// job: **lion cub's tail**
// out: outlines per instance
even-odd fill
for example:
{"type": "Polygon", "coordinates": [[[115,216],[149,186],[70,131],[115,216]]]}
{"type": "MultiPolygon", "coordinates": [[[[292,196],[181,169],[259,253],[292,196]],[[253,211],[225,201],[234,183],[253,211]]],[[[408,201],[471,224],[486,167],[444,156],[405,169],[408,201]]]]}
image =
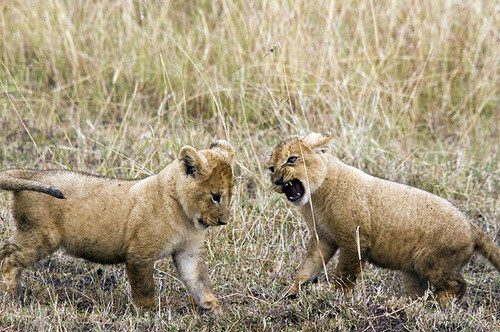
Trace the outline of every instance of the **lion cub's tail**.
{"type": "Polygon", "coordinates": [[[479,226],[472,222],[473,229],[475,233],[475,250],[479,252],[483,256],[489,260],[495,267],[500,272],[500,247],[496,245],[492,239],[488,235],[483,232],[479,226]]]}
{"type": "Polygon", "coordinates": [[[24,190],[33,191],[44,193],[60,199],[64,199],[65,197],[61,191],[46,184],[28,179],[37,171],[23,170],[7,170],[0,172],[0,190],[15,191],[20,191],[24,190]]]}

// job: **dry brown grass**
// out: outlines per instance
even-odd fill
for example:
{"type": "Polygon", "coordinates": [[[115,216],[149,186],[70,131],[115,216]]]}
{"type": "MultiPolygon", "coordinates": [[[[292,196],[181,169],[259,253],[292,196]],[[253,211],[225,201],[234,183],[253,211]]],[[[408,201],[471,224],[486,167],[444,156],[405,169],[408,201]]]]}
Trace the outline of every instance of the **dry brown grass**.
{"type": "MultiPolygon", "coordinates": [[[[337,294],[324,282],[311,286],[295,301],[282,301],[281,293],[292,279],[308,234],[292,207],[271,192],[263,162],[265,154],[285,135],[328,130],[335,134],[335,152],[346,162],[374,175],[416,186],[449,199],[478,222],[492,237],[499,236],[499,169],[500,9],[494,1],[390,1],[365,0],[336,2],[284,1],[82,1],[59,0],[30,1],[0,1],[0,169],[14,167],[75,169],[103,175],[132,178],[156,172],[175,157],[180,147],[188,143],[203,148],[214,138],[228,138],[237,150],[237,187],[233,207],[233,221],[227,227],[208,231],[206,256],[215,290],[227,312],[217,318],[194,307],[168,260],[157,264],[156,276],[161,310],[138,314],[132,307],[123,266],[101,266],[58,254],[25,271],[24,283],[27,288],[23,305],[0,302],[0,325],[3,329],[84,330],[161,329],[251,330],[491,330],[499,327],[500,275],[482,259],[473,259],[464,270],[470,286],[464,301],[442,309],[427,301],[414,302],[398,310],[386,306],[400,287],[396,273],[368,266],[364,270],[366,300],[360,284],[349,298],[337,294]]],[[[10,235],[9,193],[0,193],[0,238],[10,235]]],[[[335,263],[327,265],[331,274],[335,263]]]]}

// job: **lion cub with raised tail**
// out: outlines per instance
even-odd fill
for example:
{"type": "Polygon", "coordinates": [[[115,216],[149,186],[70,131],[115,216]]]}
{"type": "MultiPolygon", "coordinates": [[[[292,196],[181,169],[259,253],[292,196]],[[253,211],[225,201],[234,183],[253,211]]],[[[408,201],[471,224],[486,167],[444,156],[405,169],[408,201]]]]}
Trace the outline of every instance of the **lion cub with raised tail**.
{"type": "Polygon", "coordinates": [[[351,291],[360,269],[356,232],[359,228],[359,244],[362,262],[367,261],[384,268],[400,270],[404,273],[405,294],[415,298],[423,295],[429,284],[433,285],[438,303],[446,303],[449,296],[461,298],[466,290],[466,283],[460,273],[461,268],[466,264],[475,250],[488,259],[500,271],[500,248],[474,223],[447,201],[437,196],[419,189],[374,177],[341,162],[329,152],[327,145],[333,137],[329,134],[312,134],[305,137],[293,136],[283,141],[273,150],[268,163],[274,190],[285,195],[290,202],[298,207],[310,230],[311,238],[298,270],[295,281],[287,291],[287,295],[295,296],[303,283],[315,279],[328,261],[340,249],[340,255],[335,274],[335,285],[345,292],[351,291]]]}
{"type": "Polygon", "coordinates": [[[180,277],[194,299],[202,308],[220,311],[217,300],[211,291],[205,265],[200,255],[206,229],[212,226],[224,225],[230,220],[230,204],[234,183],[231,167],[234,151],[228,142],[222,140],[214,142],[209,149],[198,151],[189,146],[182,148],[178,158],[157,174],[141,180],[121,180],[65,171],[6,170],[0,173],[0,189],[14,191],[12,210],[15,227],[13,234],[0,248],[1,274],[1,288],[15,294],[19,292],[19,278],[22,270],[62,247],[69,254],[103,264],[125,263],[134,302],[142,307],[152,307],[156,305],[153,274],[155,261],[167,255],[171,255],[180,277]]]}

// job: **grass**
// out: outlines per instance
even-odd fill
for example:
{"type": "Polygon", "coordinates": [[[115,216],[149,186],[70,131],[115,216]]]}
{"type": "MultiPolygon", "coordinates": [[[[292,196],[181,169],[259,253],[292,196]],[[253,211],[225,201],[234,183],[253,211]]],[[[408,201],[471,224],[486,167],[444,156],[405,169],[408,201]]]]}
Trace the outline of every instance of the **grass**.
{"type": "MultiPolygon", "coordinates": [[[[337,2],[283,1],[79,1],[59,0],[26,2],[13,0],[0,2],[0,169],[15,167],[70,169],[117,177],[135,178],[154,173],[173,160],[184,144],[205,148],[213,138],[226,138],[235,146],[237,183],[233,204],[233,221],[226,227],[208,231],[205,254],[214,288],[226,311],[218,317],[194,307],[169,260],[157,262],[155,275],[161,310],[142,313],[134,311],[123,266],[102,266],[56,253],[23,273],[26,292],[23,303],[0,302],[0,325],[2,330],[178,330],[498,330],[500,311],[500,275],[478,255],[463,269],[469,288],[464,300],[442,309],[429,300],[390,306],[400,286],[398,273],[368,266],[363,269],[366,298],[360,283],[348,298],[334,292],[325,280],[306,288],[296,301],[285,301],[280,296],[294,276],[308,233],[293,207],[271,191],[264,161],[266,153],[286,135],[330,130],[334,135],[334,151],[343,161],[376,176],[413,185],[446,198],[478,222],[491,237],[498,237],[500,202],[499,140],[500,78],[499,7],[494,1],[379,1],[365,0],[337,2]]],[[[0,239],[11,235],[8,193],[0,193],[0,239]]],[[[336,262],[328,264],[327,273],[332,274],[336,262]]]]}

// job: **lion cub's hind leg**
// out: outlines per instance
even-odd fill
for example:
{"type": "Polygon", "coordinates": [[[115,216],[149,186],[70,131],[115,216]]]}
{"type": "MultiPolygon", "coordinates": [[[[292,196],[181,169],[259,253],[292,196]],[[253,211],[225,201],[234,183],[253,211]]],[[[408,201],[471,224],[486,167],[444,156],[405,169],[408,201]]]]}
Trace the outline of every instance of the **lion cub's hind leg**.
{"type": "Polygon", "coordinates": [[[429,279],[431,283],[435,286],[436,301],[442,305],[446,305],[454,297],[458,299],[462,298],[466,291],[467,285],[465,281],[461,275],[458,271],[447,271],[444,273],[439,273],[439,272],[431,274],[429,279]]]}
{"type": "Polygon", "coordinates": [[[17,274],[12,265],[11,258],[12,254],[19,250],[19,246],[7,239],[0,247],[0,292],[3,293],[10,291],[16,295],[19,291],[19,286],[17,281],[16,283],[17,274]]]}
{"type": "Polygon", "coordinates": [[[1,269],[0,270],[0,290],[3,292],[9,291],[17,298],[19,294],[20,286],[19,282],[22,270],[32,265],[44,257],[54,252],[58,246],[58,242],[51,241],[45,236],[43,232],[38,232],[33,230],[28,232],[19,231],[3,244],[0,250],[1,269]]]}
{"type": "Polygon", "coordinates": [[[413,272],[408,272],[404,271],[403,274],[403,291],[397,296],[402,297],[407,297],[412,300],[416,300],[418,298],[423,296],[425,292],[428,288],[428,283],[426,279],[420,276],[413,272]]]}
{"type": "Polygon", "coordinates": [[[139,259],[128,259],[126,263],[126,269],[129,279],[131,287],[132,295],[135,304],[141,307],[148,308],[153,308],[158,304],[155,295],[155,287],[153,275],[154,269],[154,261],[146,260],[137,258],[139,259]]]}
{"type": "Polygon", "coordinates": [[[456,246],[452,248],[442,248],[434,250],[418,262],[415,266],[419,273],[425,277],[435,289],[434,290],[437,302],[441,304],[446,304],[454,297],[460,299],[466,293],[467,285],[460,273],[461,268],[467,263],[473,252],[473,248],[472,244],[467,243],[460,246],[456,246]]]}

